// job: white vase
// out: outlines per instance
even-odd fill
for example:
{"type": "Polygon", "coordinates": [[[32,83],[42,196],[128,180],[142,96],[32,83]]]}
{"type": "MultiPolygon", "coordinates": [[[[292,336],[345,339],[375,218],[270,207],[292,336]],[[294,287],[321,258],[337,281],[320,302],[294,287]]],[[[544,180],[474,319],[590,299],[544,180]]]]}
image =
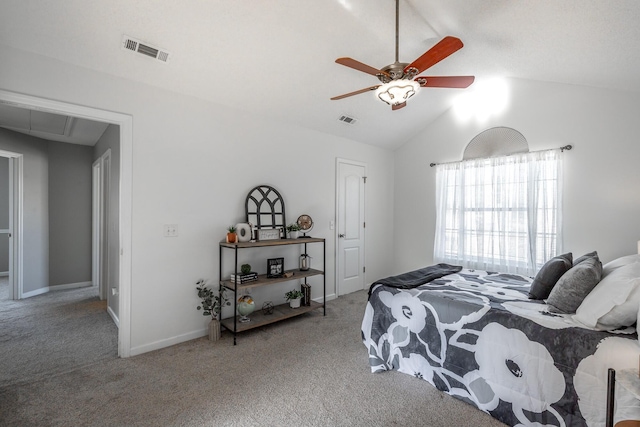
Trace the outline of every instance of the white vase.
{"type": "Polygon", "coordinates": [[[297,239],[299,236],[299,231],[290,231],[289,234],[289,238],[292,239],[297,239]]]}
{"type": "Polygon", "coordinates": [[[299,308],[301,304],[301,298],[297,298],[295,299],[290,299],[289,302],[290,308],[299,308]]]}

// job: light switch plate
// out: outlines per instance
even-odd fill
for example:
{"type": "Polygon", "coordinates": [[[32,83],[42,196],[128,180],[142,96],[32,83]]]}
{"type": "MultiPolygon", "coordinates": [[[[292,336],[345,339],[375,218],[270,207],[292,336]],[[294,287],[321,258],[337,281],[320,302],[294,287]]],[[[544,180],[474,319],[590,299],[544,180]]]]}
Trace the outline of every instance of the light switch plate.
{"type": "Polygon", "coordinates": [[[178,235],[178,224],[165,224],[164,227],[164,237],[177,237],[178,235]]]}

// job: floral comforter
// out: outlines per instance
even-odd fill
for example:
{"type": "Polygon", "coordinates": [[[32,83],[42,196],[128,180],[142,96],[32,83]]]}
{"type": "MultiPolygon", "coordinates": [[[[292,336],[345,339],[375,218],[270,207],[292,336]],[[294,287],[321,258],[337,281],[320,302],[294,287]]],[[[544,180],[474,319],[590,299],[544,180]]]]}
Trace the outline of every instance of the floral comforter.
{"type": "MultiPolygon", "coordinates": [[[[605,426],[607,369],[637,369],[640,352],[637,336],[632,329],[609,332],[590,330],[572,320],[571,316],[550,313],[545,303],[528,299],[529,277],[464,269],[409,290],[373,284],[362,324],[363,342],[367,348],[372,372],[395,370],[426,380],[440,390],[472,404],[510,426],[605,426]]],[[[615,420],[640,419],[640,404],[627,391],[617,387],[615,420]]]]}

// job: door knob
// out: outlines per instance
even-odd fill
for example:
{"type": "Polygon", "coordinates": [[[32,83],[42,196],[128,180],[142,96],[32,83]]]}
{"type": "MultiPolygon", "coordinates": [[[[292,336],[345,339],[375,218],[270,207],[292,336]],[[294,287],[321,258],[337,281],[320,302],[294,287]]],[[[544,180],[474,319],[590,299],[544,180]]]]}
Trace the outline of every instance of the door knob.
{"type": "Polygon", "coordinates": [[[345,234],[339,234],[338,237],[340,238],[344,238],[345,236],[345,234]]]}

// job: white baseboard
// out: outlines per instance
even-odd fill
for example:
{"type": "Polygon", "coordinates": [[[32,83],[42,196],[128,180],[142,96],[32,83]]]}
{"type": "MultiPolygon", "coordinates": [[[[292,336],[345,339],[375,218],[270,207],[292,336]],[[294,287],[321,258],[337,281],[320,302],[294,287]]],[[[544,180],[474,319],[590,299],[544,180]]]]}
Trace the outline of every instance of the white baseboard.
{"type": "MultiPolygon", "coordinates": [[[[331,294],[327,294],[326,297],[326,301],[330,301],[335,299],[337,298],[335,294],[335,293],[331,294]]],[[[312,298],[312,300],[316,302],[321,303],[323,302],[322,297],[318,297],[320,298],[312,298]]]]}
{"type": "Polygon", "coordinates": [[[50,292],[50,287],[44,287],[42,288],[27,292],[23,292],[22,297],[23,299],[26,298],[32,297],[46,293],[50,292]]]}
{"type": "MultiPolygon", "coordinates": [[[[202,337],[207,335],[207,327],[184,334],[135,347],[130,348],[130,356],[136,356],[148,352],[161,349],[167,347],[202,337]]],[[[329,301],[337,298],[334,294],[326,295],[326,300],[329,301]]],[[[312,299],[318,303],[322,303],[322,298],[312,299]]]]}
{"type": "Polygon", "coordinates": [[[108,314],[109,314],[116,325],[119,329],[119,319],[118,317],[112,309],[112,308],[108,306],[107,309],[108,314]]]}
{"type": "Polygon", "coordinates": [[[0,272],[0,277],[7,277],[9,276],[9,272],[7,271],[5,272],[0,272]]]}
{"type": "Polygon", "coordinates": [[[207,330],[208,329],[204,328],[184,334],[169,338],[161,340],[135,347],[130,348],[130,356],[134,356],[142,354],[148,352],[160,349],[184,342],[199,338],[207,335],[207,330]]]}
{"type": "Polygon", "coordinates": [[[27,292],[23,292],[22,297],[23,299],[39,295],[53,291],[57,291],[92,286],[92,281],[82,282],[43,287],[42,288],[27,292]]]}
{"type": "Polygon", "coordinates": [[[65,284],[51,286],[48,288],[52,291],[65,290],[79,288],[88,287],[92,286],[92,282],[91,281],[87,281],[85,282],[79,282],[75,283],[65,284]]]}

